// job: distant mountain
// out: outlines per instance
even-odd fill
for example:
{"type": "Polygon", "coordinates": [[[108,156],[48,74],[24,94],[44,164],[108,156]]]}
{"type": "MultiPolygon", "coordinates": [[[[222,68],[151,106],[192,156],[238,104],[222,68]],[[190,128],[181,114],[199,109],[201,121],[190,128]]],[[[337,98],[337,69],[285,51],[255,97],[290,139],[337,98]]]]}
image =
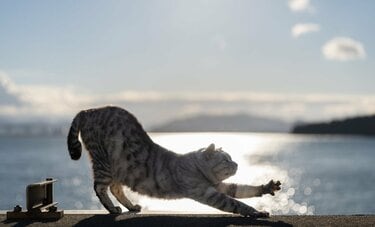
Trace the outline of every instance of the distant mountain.
{"type": "MultiPolygon", "coordinates": [[[[275,119],[252,116],[244,114],[237,114],[235,115],[201,115],[183,119],[176,120],[151,128],[150,132],[231,132],[290,132],[291,124],[275,119]]],[[[64,136],[67,134],[70,124],[66,122],[44,122],[40,121],[30,122],[22,122],[8,121],[10,120],[0,118],[0,136],[64,136]]]]}
{"type": "Polygon", "coordinates": [[[292,133],[316,134],[347,134],[370,135],[375,135],[375,115],[369,115],[371,116],[366,116],[349,118],[341,120],[334,120],[330,122],[326,122],[309,124],[301,124],[297,125],[293,128],[292,133]]]}
{"type": "Polygon", "coordinates": [[[236,114],[234,115],[200,115],[182,119],[175,120],[153,128],[152,127],[151,131],[156,132],[225,132],[289,132],[291,125],[287,123],[280,120],[247,115],[245,114],[236,114]]]}

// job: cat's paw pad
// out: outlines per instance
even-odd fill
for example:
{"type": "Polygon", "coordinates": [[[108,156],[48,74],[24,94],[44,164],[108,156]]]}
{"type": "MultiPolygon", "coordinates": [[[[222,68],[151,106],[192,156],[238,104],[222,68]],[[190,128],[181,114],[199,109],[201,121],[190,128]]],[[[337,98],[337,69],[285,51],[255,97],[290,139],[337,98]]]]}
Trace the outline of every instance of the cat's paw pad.
{"type": "Polygon", "coordinates": [[[121,214],[122,213],[122,209],[118,206],[117,206],[115,207],[114,207],[108,211],[112,214],[121,214]]]}
{"type": "Polygon", "coordinates": [[[280,185],[281,185],[280,181],[276,181],[276,182],[272,180],[270,182],[263,186],[263,194],[268,194],[275,195],[275,193],[274,192],[279,190],[281,189],[280,185]]]}
{"type": "Polygon", "coordinates": [[[139,205],[137,204],[132,207],[128,209],[130,210],[128,211],[133,212],[140,212],[142,207],[139,205]]]}

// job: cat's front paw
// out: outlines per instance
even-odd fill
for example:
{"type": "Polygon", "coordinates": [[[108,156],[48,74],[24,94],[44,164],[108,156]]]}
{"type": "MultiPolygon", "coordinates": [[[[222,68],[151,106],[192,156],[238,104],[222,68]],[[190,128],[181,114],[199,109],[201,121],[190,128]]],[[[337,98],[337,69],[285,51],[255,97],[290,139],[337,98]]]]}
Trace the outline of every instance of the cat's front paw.
{"type": "Polygon", "coordinates": [[[253,213],[249,215],[248,216],[248,217],[256,219],[257,218],[269,218],[270,216],[268,212],[258,211],[253,213]]]}
{"type": "Polygon", "coordinates": [[[251,216],[259,211],[257,211],[257,210],[253,208],[248,206],[246,206],[242,207],[239,211],[239,212],[241,215],[246,217],[247,216],[251,216]]]}
{"type": "Polygon", "coordinates": [[[110,213],[113,214],[121,214],[122,213],[122,209],[118,206],[114,207],[110,209],[109,210],[110,213]]]}
{"type": "Polygon", "coordinates": [[[281,189],[280,185],[281,185],[280,181],[275,182],[272,180],[261,188],[263,188],[263,194],[270,194],[274,196],[275,194],[274,192],[279,190],[281,189]]]}
{"type": "Polygon", "coordinates": [[[139,205],[137,204],[132,207],[128,209],[130,210],[128,211],[133,212],[140,212],[142,207],[139,205]]]}
{"type": "Polygon", "coordinates": [[[253,219],[260,218],[267,218],[269,217],[269,213],[267,212],[258,211],[251,207],[248,207],[242,211],[241,214],[242,215],[246,217],[255,218],[253,219]]]}

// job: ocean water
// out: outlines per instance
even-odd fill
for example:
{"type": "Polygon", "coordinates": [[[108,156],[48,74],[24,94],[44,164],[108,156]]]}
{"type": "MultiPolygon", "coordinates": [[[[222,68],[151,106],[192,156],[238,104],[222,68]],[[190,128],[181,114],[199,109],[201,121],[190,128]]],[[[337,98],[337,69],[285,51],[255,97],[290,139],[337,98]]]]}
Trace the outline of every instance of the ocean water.
{"type": "MultiPolygon", "coordinates": [[[[195,150],[213,143],[227,151],[239,165],[238,173],[226,181],[254,185],[267,183],[271,179],[282,181],[282,190],[274,196],[267,195],[259,198],[243,199],[244,202],[258,209],[268,211],[274,214],[317,214],[321,215],[336,214],[375,214],[375,137],[337,136],[322,136],[279,134],[233,133],[183,133],[159,134],[155,133],[150,136],[156,142],[167,148],[179,153],[184,153],[195,150]]],[[[48,177],[52,177],[58,180],[54,185],[54,200],[60,203],[58,207],[64,209],[103,209],[93,190],[91,168],[86,151],[78,162],[71,160],[67,151],[65,138],[49,137],[0,137],[0,210],[11,210],[17,203],[25,208],[25,189],[27,184],[41,181],[48,177]]],[[[125,188],[126,193],[135,202],[139,203],[145,210],[154,211],[219,212],[219,211],[191,200],[187,199],[169,201],[165,200],[151,199],[132,192],[125,188]]]]}

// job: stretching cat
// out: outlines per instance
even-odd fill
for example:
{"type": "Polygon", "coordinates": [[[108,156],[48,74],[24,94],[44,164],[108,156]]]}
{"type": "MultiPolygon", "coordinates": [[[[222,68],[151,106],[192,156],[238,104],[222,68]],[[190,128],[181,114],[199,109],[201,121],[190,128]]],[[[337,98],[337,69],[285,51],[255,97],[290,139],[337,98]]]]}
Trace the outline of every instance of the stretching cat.
{"type": "Polygon", "coordinates": [[[117,214],[122,212],[120,207],[114,206],[107,193],[108,187],[116,199],[130,211],[140,211],[141,207],[132,203],[124,194],[122,185],[126,185],[134,191],[153,197],[167,199],[190,198],[223,211],[235,213],[256,218],[269,216],[268,212],[261,212],[233,198],[245,198],[269,194],[274,195],[274,191],[280,190],[280,182],[271,180],[268,184],[258,186],[242,185],[223,183],[222,181],[235,174],[237,169],[237,165],[226,152],[215,148],[214,143],[200,150],[182,155],[168,150],[153,142],[133,115],[125,110],[117,107],[104,107],[79,112],[72,123],[67,140],[68,147],[70,155],[73,160],[79,160],[82,151],[81,144],[78,139],[79,132],[83,142],[91,157],[94,177],[94,189],[100,201],[109,212],[117,214]]]}

